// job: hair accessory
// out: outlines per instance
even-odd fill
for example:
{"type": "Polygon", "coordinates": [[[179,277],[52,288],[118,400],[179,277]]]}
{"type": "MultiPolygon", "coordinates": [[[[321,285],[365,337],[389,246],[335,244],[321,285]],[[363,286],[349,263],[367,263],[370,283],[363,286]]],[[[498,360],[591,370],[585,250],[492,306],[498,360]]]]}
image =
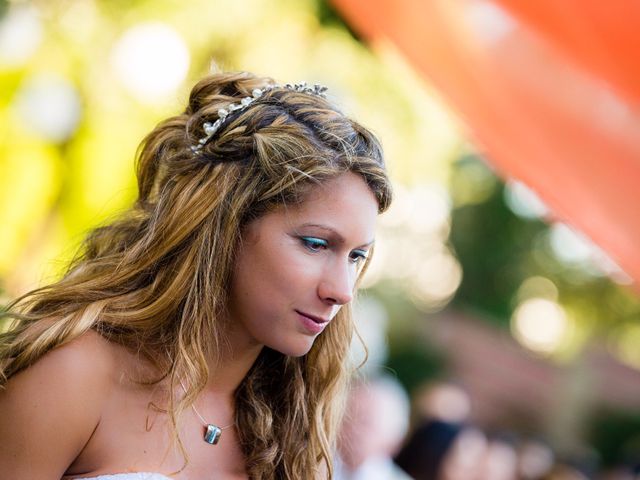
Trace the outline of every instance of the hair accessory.
{"type": "Polygon", "coordinates": [[[196,145],[190,146],[190,150],[194,153],[198,153],[220,128],[226,119],[232,112],[244,110],[267,92],[277,88],[285,88],[293,91],[315,95],[323,98],[327,98],[325,94],[327,87],[317,84],[310,86],[304,82],[301,83],[280,85],[276,84],[266,86],[262,88],[257,88],[252,91],[252,95],[242,98],[239,102],[233,103],[224,108],[218,109],[218,119],[214,122],[204,122],[203,129],[206,135],[200,139],[196,145]]]}
{"type": "MultiPolygon", "coordinates": [[[[216,445],[219,441],[222,435],[222,431],[235,425],[235,422],[225,426],[219,427],[206,421],[196,408],[194,404],[191,404],[192,409],[197,416],[202,422],[206,428],[205,429],[203,440],[209,444],[216,445]]],[[[180,383],[186,394],[187,390],[181,380],[180,383]]]]}

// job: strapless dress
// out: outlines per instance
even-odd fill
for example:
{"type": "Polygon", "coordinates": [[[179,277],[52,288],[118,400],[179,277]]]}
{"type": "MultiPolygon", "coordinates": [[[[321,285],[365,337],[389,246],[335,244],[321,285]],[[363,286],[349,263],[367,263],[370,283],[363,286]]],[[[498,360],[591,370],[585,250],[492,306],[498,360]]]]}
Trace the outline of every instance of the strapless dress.
{"type": "Polygon", "coordinates": [[[74,480],[174,480],[162,474],[157,473],[145,472],[137,472],[135,473],[126,473],[110,474],[102,475],[91,477],[75,477],[74,480]]]}

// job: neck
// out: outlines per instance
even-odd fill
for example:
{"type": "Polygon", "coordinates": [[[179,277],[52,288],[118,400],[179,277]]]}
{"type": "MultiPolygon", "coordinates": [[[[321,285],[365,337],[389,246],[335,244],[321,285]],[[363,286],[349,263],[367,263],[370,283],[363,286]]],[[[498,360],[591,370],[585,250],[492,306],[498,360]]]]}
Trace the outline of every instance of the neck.
{"type": "Polygon", "coordinates": [[[209,363],[209,369],[210,373],[206,390],[213,394],[232,399],[235,391],[247,374],[255,362],[263,347],[262,345],[252,342],[248,340],[246,334],[239,329],[232,326],[226,332],[227,341],[220,353],[217,363],[212,360],[209,363]]]}
{"type": "Polygon", "coordinates": [[[225,397],[233,398],[235,392],[253,365],[263,347],[258,349],[238,352],[234,351],[221,356],[222,358],[216,363],[211,362],[209,365],[210,374],[206,388],[207,391],[225,397]]]}

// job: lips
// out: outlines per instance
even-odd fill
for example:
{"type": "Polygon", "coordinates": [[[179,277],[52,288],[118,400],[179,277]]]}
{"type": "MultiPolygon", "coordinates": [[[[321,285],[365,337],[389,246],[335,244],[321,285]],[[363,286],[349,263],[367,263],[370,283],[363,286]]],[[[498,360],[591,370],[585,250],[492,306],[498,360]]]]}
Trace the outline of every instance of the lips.
{"type": "Polygon", "coordinates": [[[329,322],[330,320],[303,312],[298,310],[295,310],[297,313],[312,320],[314,322],[318,324],[325,324],[329,322]]]}
{"type": "Polygon", "coordinates": [[[325,328],[328,324],[330,320],[322,317],[317,316],[296,310],[295,310],[301,326],[303,330],[306,334],[314,336],[320,334],[325,328]]]}

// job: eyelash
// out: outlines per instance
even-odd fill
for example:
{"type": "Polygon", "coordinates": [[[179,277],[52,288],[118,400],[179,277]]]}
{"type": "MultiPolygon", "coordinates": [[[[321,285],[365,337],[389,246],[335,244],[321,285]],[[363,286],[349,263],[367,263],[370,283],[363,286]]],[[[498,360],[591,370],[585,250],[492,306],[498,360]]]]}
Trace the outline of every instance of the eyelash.
{"type": "Polygon", "coordinates": [[[361,251],[355,251],[351,253],[354,254],[356,258],[352,260],[353,263],[358,264],[366,261],[367,259],[367,254],[361,251]]]}
{"type": "MultiPolygon", "coordinates": [[[[314,237],[299,237],[304,246],[311,252],[316,253],[322,249],[328,248],[329,244],[326,240],[314,237]]],[[[356,251],[351,252],[350,259],[352,263],[357,264],[366,261],[367,257],[366,253],[357,249],[356,251]]]]}
{"type": "Polygon", "coordinates": [[[304,246],[309,250],[313,252],[318,252],[320,249],[324,249],[328,248],[328,241],[314,237],[299,237],[304,246]]]}

